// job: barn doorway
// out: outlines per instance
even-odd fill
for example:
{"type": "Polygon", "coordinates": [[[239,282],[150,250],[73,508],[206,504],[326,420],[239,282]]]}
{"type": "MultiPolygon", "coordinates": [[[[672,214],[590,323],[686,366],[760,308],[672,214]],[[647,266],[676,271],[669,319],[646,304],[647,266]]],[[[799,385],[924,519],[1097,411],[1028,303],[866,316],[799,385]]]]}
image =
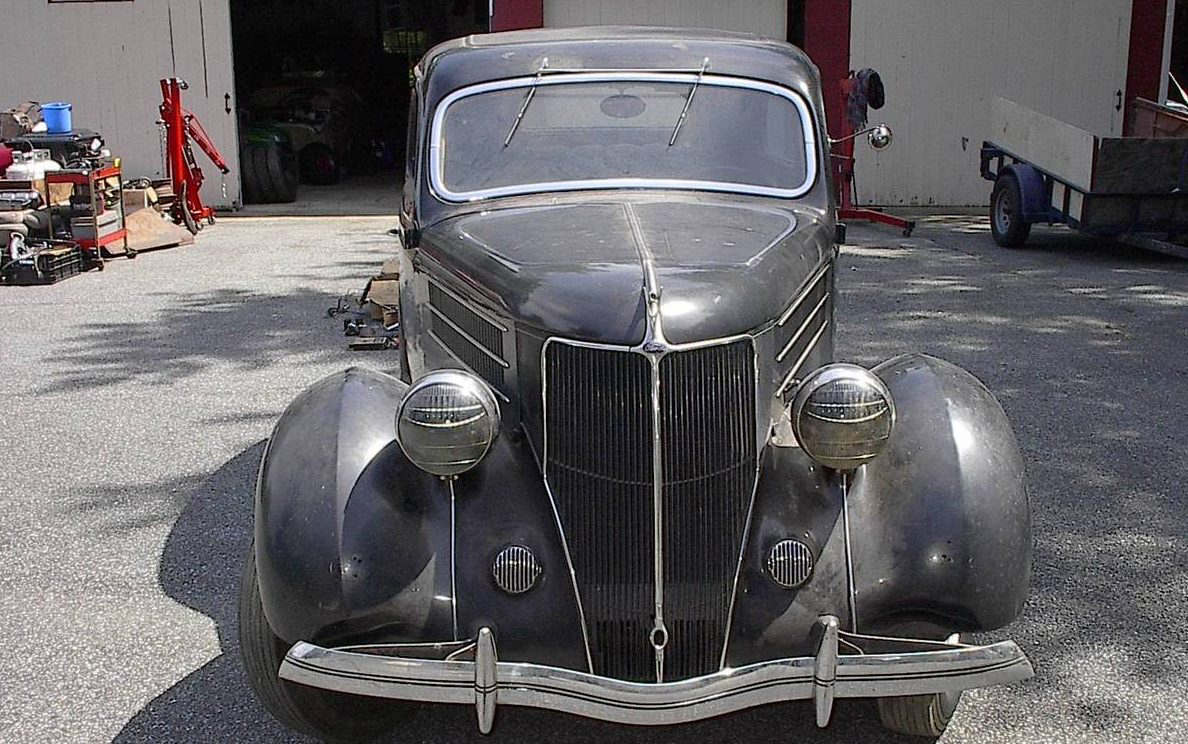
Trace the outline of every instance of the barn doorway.
{"type": "Polygon", "coordinates": [[[230,0],[245,213],[265,215],[397,214],[412,68],[428,48],[444,40],[488,30],[488,0],[230,0]]]}

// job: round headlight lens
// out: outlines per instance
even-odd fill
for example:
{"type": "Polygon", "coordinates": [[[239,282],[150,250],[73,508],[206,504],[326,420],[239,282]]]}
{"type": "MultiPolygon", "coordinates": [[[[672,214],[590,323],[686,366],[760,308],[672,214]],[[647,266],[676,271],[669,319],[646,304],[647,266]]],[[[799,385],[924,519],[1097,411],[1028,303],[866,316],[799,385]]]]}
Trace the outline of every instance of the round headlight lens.
{"type": "Polygon", "coordinates": [[[880,454],[888,442],[895,420],[894,406],[889,390],[879,378],[867,369],[851,364],[829,364],[815,371],[801,384],[793,400],[791,418],[794,434],[808,455],[825,466],[841,470],[853,469],[869,462],[880,454]]]}
{"type": "Polygon", "coordinates": [[[424,376],[411,386],[402,400],[397,415],[397,439],[405,455],[417,466],[432,474],[445,477],[461,474],[476,466],[487,453],[497,437],[499,426],[499,409],[493,393],[484,381],[469,373],[459,370],[440,370],[424,376]]]}

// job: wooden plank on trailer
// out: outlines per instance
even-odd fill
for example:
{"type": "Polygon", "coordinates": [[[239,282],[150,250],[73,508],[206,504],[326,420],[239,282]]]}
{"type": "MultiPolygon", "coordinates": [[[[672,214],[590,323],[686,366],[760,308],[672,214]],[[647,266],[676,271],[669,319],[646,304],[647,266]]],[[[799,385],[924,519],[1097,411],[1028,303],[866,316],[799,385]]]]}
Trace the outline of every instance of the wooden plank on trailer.
{"type": "Polygon", "coordinates": [[[1083,213],[1083,204],[1084,198],[1082,192],[1074,190],[1069,190],[1069,198],[1068,215],[1081,222],[1083,213]]]}
{"type": "Polygon", "coordinates": [[[1059,211],[1063,211],[1065,206],[1066,187],[1061,182],[1053,182],[1052,187],[1052,194],[1051,207],[1059,211]]]}
{"type": "Polygon", "coordinates": [[[992,108],[992,128],[990,141],[1083,191],[1091,189],[1095,154],[1097,149],[1097,137],[1091,133],[1034,111],[1004,98],[996,98],[992,108]]]}
{"type": "Polygon", "coordinates": [[[1114,194],[1170,193],[1178,189],[1188,188],[1188,138],[1101,138],[1093,181],[1093,191],[1114,194]]]}

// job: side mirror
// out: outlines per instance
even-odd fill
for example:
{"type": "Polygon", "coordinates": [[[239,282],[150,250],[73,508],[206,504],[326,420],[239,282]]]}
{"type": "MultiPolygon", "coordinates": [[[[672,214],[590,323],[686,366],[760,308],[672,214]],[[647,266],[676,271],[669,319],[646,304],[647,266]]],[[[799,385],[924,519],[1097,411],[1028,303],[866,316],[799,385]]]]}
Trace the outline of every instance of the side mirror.
{"type": "Polygon", "coordinates": [[[871,148],[877,151],[882,150],[889,146],[892,142],[893,137],[891,129],[885,124],[881,123],[870,129],[868,135],[868,142],[871,148]]]}

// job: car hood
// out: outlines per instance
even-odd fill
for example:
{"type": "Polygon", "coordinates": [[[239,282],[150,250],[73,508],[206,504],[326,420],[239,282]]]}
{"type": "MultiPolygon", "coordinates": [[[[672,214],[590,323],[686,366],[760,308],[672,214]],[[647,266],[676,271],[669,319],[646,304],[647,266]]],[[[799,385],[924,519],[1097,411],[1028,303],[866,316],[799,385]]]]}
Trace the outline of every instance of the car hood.
{"type": "Polygon", "coordinates": [[[547,335],[612,344],[639,344],[646,329],[645,262],[650,261],[661,289],[661,310],[665,335],[670,343],[684,343],[724,337],[752,330],[777,316],[797,290],[832,250],[832,236],[819,211],[744,203],[674,200],[606,201],[513,208],[470,213],[430,226],[422,235],[421,251],[467,292],[547,335]]]}

